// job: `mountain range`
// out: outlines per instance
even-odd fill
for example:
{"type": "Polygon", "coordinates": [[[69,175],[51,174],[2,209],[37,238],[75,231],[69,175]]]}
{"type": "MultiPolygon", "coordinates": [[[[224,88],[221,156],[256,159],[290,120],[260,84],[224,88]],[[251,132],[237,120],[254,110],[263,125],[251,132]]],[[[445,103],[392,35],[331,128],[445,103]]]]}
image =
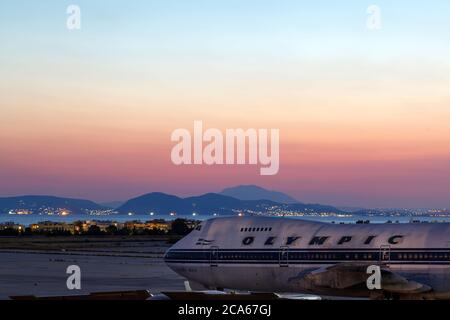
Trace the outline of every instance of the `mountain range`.
{"type": "Polygon", "coordinates": [[[272,190],[268,190],[255,185],[242,185],[239,186],[227,188],[221,191],[220,194],[242,200],[269,200],[280,203],[288,204],[299,203],[299,201],[288,195],[284,193],[272,190]]]}
{"type": "Polygon", "coordinates": [[[51,196],[29,195],[25,196],[10,197],[0,198],[0,214],[7,214],[11,211],[32,211],[38,213],[45,213],[50,210],[61,209],[73,213],[82,214],[87,213],[88,210],[104,210],[107,208],[89,200],[66,198],[51,196]]]}
{"type": "Polygon", "coordinates": [[[252,212],[256,213],[273,212],[277,210],[290,211],[296,211],[333,212],[340,213],[340,210],[330,206],[311,204],[296,203],[292,204],[284,204],[265,199],[255,200],[243,200],[215,193],[210,193],[199,196],[183,198],[178,197],[161,193],[151,193],[130,200],[115,210],[122,214],[132,213],[138,215],[154,213],[166,215],[175,212],[178,214],[193,214],[210,215],[217,214],[221,215],[228,214],[235,214],[239,212],[252,212]]]}
{"type": "MultiPolygon", "coordinates": [[[[110,203],[120,205],[113,209],[120,214],[148,215],[152,213],[160,215],[168,215],[172,213],[187,215],[196,214],[207,215],[220,214],[218,215],[233,214],[240,212],[278,212],[282,211],[303,212],[307,211],[316,212],[329,212],[342,213],[343,211],[334,207],[320,204],[304,204],[283,193],[251,185],[252,186],[239,186],[225,189],[219,193],[208,193],[203,195],[183,198],[173,195],[157,192],[150,193],[128,200],[123,203],[117,202],[110,203]]],[[[84,214],[94,210],[108,210],[107,206],[98,204],[88,200],[63,198],[48,196],[24,196],[20,197],[0,198],[0,214],[6,214],[13,210],[30,210],[34,214],[45,213],[45,210],[58,209],[65,209],[74,214],[84,214]]]]}

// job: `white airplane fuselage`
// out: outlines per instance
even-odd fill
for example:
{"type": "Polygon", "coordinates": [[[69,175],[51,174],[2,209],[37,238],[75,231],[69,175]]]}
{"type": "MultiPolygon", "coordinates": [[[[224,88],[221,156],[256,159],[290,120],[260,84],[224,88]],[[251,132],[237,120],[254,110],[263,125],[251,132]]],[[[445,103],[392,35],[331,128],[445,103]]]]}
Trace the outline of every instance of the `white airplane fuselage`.
{"type": "Polygon", "coordinates": [[[182,276],[207,288],[213,289],[222,288],[260,292],[297,293],[354,297],[371,297],[375,291],[368,289],[365,282],[358,283],[357,278],[361,276],[361,272],[353,272],[353,267],[374,265],[381,266],[389,272],[422,285],[421,289],[416,291],[401,291],[406,289],[405,284],[395,284],[403,296],[428,299],[450,299],[450,223],[386,224],[333,224],[285,218],[257,217],[228,217],[216,218],[202,222],[198,227],[168,250],[165,256],[165,261],[170,268],[182,276]],[[310,281],[307,276],[315,275],[332,266],[337,266],[345,272],[328,273],[322,278],[310,281]]]}

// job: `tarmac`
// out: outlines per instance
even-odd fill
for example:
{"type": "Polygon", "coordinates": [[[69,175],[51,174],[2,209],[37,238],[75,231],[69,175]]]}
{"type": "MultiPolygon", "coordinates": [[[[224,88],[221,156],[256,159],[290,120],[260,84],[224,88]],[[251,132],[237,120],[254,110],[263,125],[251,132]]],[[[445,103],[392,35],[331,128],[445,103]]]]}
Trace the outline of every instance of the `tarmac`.
{"type": "Polygon", "coordinates": [[[125,245],[118,248],[97,248],[86,250],[63,250],[57,251],[4,249],[0,250],[0,299],[7,299],[11,296],[32,295],[43,296],[76,295],[108,291],[148,290],[154,294],[167,290],[184,290],[184,280],[165,265],[162,258],[164,252],[170,245],[163,242],[159,243],[151,242],[152,243],[143,242],[129,246],[125,245]],[[81,290],[69,290],[66,283],[70,274],[65,273],[70,265],[78,265],[81,270],[81,290]]]}

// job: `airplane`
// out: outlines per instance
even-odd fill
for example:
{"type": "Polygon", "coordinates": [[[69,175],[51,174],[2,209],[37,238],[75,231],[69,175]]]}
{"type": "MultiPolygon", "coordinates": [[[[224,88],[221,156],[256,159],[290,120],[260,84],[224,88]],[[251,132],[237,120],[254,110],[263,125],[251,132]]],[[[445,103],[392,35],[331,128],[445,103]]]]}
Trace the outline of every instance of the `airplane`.
{"type": "Polygon", "coordinates": [[[450,299],[450,223],[369,224],[335,224],[278,217],[240,216],[238,217],[221,217],[203,221],[190,233],[170,248],[164,255],[165,262],[171,269],[188,280],[195,287],[207,290],[237,290],[253,292],[268,292],[316,295],[322,297],[336,297],[378,299],[450,299]],[[368,287],[368,268],[372,266],[378,267],[380,278],[378,288],[368,287]]]}

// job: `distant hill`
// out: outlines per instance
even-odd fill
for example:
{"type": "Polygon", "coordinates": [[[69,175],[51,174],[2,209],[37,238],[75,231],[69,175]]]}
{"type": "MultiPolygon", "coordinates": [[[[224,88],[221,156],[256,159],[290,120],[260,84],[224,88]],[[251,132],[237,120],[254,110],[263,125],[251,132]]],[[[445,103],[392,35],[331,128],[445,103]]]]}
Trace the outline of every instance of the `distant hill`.
{"type": "Polygon", "coordinates": [[[127,201],[110,201],[112,202],[107,202],[99,203],[101,206],[114,209],[117,208],[125,203],[127,201]]]}
{"type": "Polygon", "coordinates": [[[47,212],[49,210],[64,209],[69,211],[74,214],[82,214],[86,213],[86,210],[100,210],[106,208],[89,200],[66,198],[47,196],[31,195],[29,196],[5,197],[0,199],[0,214],[8,214],[10,210],[29,210],[36,214],[47,212]]]}
{"type": "Polygon", "coordinates": [[[155,212],[159,214],[168,214],[172,212],[184,212],[186,209],[183,202],[183,199],[176,196],[166,194],[162,193],[150,193],[128,200],[122,205],[117,208],[117,211],[122,214],[126,214],[131,213],[142,215],[143,214],[150,214],[151,212],[155,212]]]}
{"type": "Polygon", "coordinates": [[[336,207],[339,209],[346,212],[353,213],[366,210],[366,208],[360,207],[336,207]]]}
{"type": "Polygon", "coordinates": [[[280,203],[288,204],[299,203],[299,201],[288,195],[281,192],[270,190],[265,189],[258,186],[252,185],[242,185],[224,189],[220,194],[236,198],[242,200],[268,200],[280,203]]]}
{"type": "Polygon", "coordinates": [[[328,212],[343,213],[339,209],[329,206],[317,204],[304,204],[280,192],[266,190],[255,186],[242,186],[227,189],[223,192],[233,194],[240,190],[247,191],[239,194],[244,199],[217,193],[208,193],[203,195],[183,198],[168,194],[158,192],[146,194],[129,200],[121,204],[117,203],[118,207],[113,207],[115,203],[101,205],[88,200],[65,198],[50,196],[27,196],[0,198],[0,214],[19,213],[26,211],[33,214],[46,214],[51,213],[56,214],[66,210],[72,214],[86,214],[93,210],[108,210],[113,208],[116,213],[123,214],[149,215],[153,212],[158,215],[168,215],[173,212],[182,215],[191,215],[195,213],[202,215],[211,216],[215,214],[222,215],[233,215],[240,212],[247,213],[274,213],[278,214],[292,212],[317,213],[328,212]]]}
{"type": "Polygon", "coordinates": [[[132,213],[138,215],[148,215],[152,212],[159,215],[167,215],[173,212],[184,215],[190,215],[194,213],[205,215],[220,214],[218,215],[234,214],[241,212],[250,212],[257,213],[276,212],[282,210],[301,212],[311,211],[314,212],[331,212],[342,213],[339,209],[329,206],[313,204],[304,204],[300,203],[290,204],[283,204],[268,200],[242,200],[220,194],[210,193],[199,196],[183,198],[161,193],[151,193],[132,199],[131,199],[117,209],[118,213],[125,214],[132,213]]]}
{"type": "Polygon", "coordinates": [[[181,214],[191,214],[194,212],[203,213],[207,213],[211,210],[215,210],[225,206],[230,207],[239,206],[239,200],[232,198],[219,195],[207,194],[199,197],[183,198],[162,193],[149,193],[127,201],[127,202],[118,208],[117,207],[118,212],[123,214],[132,213],[140,215],[144,214],[148,215],[152,212],[164,215],[167,215],[173,212],[181,214]]]}

